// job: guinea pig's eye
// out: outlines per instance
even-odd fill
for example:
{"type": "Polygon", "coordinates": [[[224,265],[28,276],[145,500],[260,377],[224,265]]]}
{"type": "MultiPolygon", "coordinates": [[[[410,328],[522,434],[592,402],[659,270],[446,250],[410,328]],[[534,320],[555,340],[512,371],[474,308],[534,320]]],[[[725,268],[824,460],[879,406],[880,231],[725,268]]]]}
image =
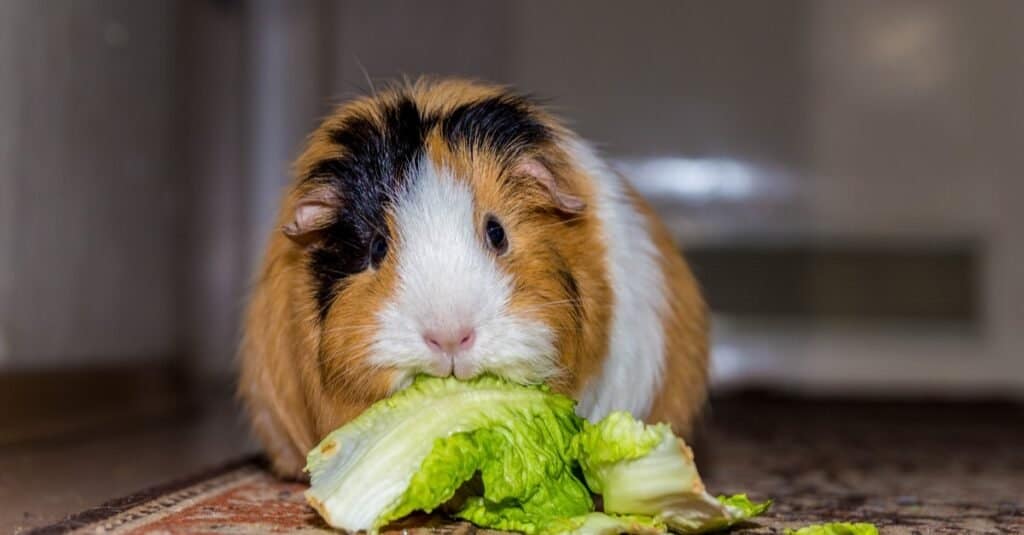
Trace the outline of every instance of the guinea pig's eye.
{"type": "Polygon", "coordinates": [[[377,233],[371,241],[369,250],[371,266],[375,269],[377,269],[386,256],[388,251],[388,242],[385,236],[378,234],[377,233]]]}
{"type": "Polygon", "coordinates": [[[491,248],[499,255],[504,254],[508,249],[508,243],[506,234],[504,229],[495,216],[489,215],[485,220],[484,231],[486,239],[491,248]]]}

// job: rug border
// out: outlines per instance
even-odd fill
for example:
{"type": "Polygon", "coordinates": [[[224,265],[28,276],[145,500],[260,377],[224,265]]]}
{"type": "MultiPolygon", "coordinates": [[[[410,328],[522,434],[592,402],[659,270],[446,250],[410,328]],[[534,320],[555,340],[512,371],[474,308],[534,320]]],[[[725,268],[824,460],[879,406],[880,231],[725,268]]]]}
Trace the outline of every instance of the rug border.
{"type": "Polygon", "coordinates": [[[166,494],[182,490],[206,480],[226,474],[248,466],[254,466],[266,470],[269,464],[264,456],[256,454],[228,461],[224,463],[188,476],[146,488],[123,497],[114,499],[76,513],[72,513],[56,523],[28,530],[24,535],[55,535],[68,533],[74,530],[108,519],[130,509],[146,503],[166,494]]]}

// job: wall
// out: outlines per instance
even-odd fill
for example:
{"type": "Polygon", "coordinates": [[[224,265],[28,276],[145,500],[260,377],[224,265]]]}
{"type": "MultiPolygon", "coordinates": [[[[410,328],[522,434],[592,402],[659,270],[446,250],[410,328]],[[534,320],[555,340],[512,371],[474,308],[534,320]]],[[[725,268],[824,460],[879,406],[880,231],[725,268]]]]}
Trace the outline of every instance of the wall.
{"type": "Polygon", "coordinates": [[[0,184],[0,369],[80,365],[116,361],[142,362],[167,358],[177,352],[181,332],[179,287],[181,279],[183,188],[176,174],[177,154],[173,151],[175,6],[174,2],[41,2],[19,0],[0,2],[0,184]]]}
{"type": "Polygon", "coordinates": [[[864,388],[901,392],[917,389],[949,395],[976,392],[1024,393],[1024,315],[1021,308],[1024,289],[1019,273],[1024,263],[1023,219],[1020,214],[1022,162],[1019,146],[1024,115],[1024,61],[1018,51],[1024,48],[1024,37],[1019,28],[1024,12],[1021,2],[890,1],[845,2],[837,0],[811,3],[807,18],[808,86],[802,114],[808,118],[805,166],[795,168],[803,180],[799,227],[792,232],[826,243],[850,240],[896,248],[969,249],[982,266],[973,287],[979,298],[979,323],[968,326],[891,321],[868,328],[804,325],[780,331],[723,328],[734,337],[723,344],[722,356],[733,358],[735,376],[825,390],[864,388]]]}
{"type": "Polygon", "coordinates": [[[544,97],[608,155],[631,169],[687,247],[737,247],[781,241],[831,245],[848,241],[907,249],[968,243],[981,264],[979,324],[966,330],[887,324],[866,329],[804,321],[782,327],[716,318],[717,378],[791,383],[801,387],[960,390],[1006,389],[1024,392],[1022,250],[1021,132],[1024,88],[1020,2],[891,1],[823,2],[571,1],[419,2],[413,1],[227,0],[140,4],[105,0],[42,3],[16,0],[0,3],[0,65],[0,117],[0,160],[0,367],[153,360],[183,354],[189,367],[204,375],[230,375],[248,281],[303,137],[336,102],[402,75],[455,74],[509,83],[544,97]]]}

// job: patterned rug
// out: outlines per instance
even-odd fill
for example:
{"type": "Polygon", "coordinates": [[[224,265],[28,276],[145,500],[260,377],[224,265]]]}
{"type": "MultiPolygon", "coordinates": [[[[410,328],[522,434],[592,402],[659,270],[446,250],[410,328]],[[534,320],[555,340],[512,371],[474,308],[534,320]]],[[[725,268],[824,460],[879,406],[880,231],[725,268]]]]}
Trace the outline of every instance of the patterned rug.
{"type": "MultiPolygon", "coordinates": [[[[304,501],[305,484],[279,480],[268,472],[264,460],[255,458],[244,460],[177,482],[147,490],[71,516],[59,523],[28,532],[32,534],[107,534],[116,535],[139,534],[213,534],[266,533],[335,534],[304,501]]],[[[410,517],[389,527],[384,533],[407,533],[414,532],[448,534],[487,532],[464,522],[454,521],[434,516],[421,515],[410,517]]]]}
{"type": "MultiPolygon", "coordinates": [[[[1024,534],[1024,409],[1015,405],[916,405],[812,404],[758,399],[717,404],[712,418],[695,446],[708,489],[715,493],[749,492],[754,499],[774,499],[773,509],[756,523],[733,530],[742,535],[780,533],[786,528],[831,521],[863,521],[876,523],[883,534],[1024,534]]],[[[266,471],[264,460],[248,458],[188,479],[154,488],[75,515],[57,524],[30,532],[38,534],[332,533],[303,499],[304,484],[278,480],[266,471]]],[[[423,514],[388,528],[389,533],[475,533],[479,530],[466,523],[423,514]]]]}

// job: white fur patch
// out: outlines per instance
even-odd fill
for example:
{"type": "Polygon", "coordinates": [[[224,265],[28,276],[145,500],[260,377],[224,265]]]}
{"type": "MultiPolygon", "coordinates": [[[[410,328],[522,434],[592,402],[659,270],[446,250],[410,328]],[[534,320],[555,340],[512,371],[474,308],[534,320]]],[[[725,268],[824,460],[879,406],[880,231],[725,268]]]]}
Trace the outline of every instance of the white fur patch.
{"type": "Polygon", "coordinates": [[[659,253],[652,240],[646,219],[632,204],[622,178],[613,171],[582,141],[572,141],[569,149],[578,162],[594,180],[598,195],[597,209],[603,224],[604,242],[608,245],[607,260],[610,282],[614,297],[608,352],[601,373],[586,385],[578,409],[579,414],[589,419],[599,419],[616,410],[625,410],[640,418],[647,416],[655,397],[661,388],[664,365],[664,346],[663,315],[666,309],[664,276],[658,262],[659,253]]]}
{"type": "Polygon", "coordinates": [[[489,372],[520,383],[540,383],[558,372],[552,331],[543,323],[509,314],[508,307],[512,286],[511,276],[501,271],[494,258],[485,248],[474,215],[474,197],[469,187],[423,158],[419,163],[410,191],[395,207],[397,232],[392,249],[398,261],[398,279],[394,299],[377,315],[380,327],[371,352],[371,362],[378,366],[398,369],[400,373],[393,388],[403,388],[416,373],[444,374],[446,363],[426,345],[421,334],[425,331],[467,326],[475,328],[476,338],[473,347],[457,357],[451,368],[460,377],[489,372]]]}

